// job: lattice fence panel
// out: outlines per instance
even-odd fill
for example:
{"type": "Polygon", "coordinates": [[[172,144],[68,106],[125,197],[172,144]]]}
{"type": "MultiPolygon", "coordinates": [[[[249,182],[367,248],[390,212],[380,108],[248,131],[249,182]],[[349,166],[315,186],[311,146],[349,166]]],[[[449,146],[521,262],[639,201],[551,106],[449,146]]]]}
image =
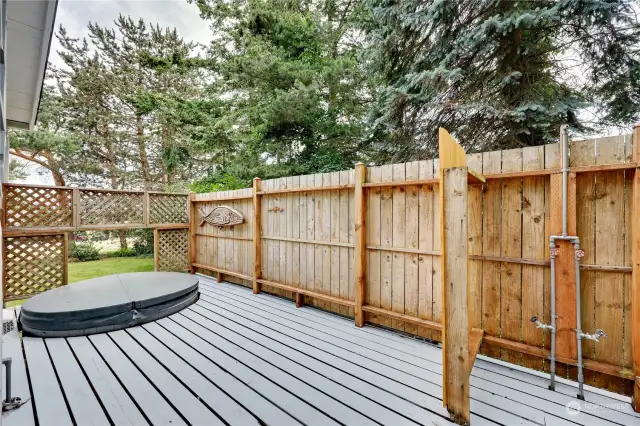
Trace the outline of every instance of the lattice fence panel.
{"type": "Polygon", "coordinates": [[[67,189],[12,186],[5,186],[6,208],[6,227],[11,228],[39,227],[72,226],[72,189],[67,189]]]}
{"type": "Polygon", "coordinates": [[[81,190],[80,195],[80,225],[106,225],[129,224],[143,224],[143,194],[139,193],[81,190]]]}
{"type": "Polygon", "coordinates": [[[48,235],[44,236],[32,236],[8,237],[4,238],[5,282],[5,300],[19,299],[24,298],[55,288],[65,285],[65,242],[64,235],[48,235]]]}
{"type": "Polygon", "coordinates": [[[176,194],[149,194],[149,218],[150,224],[188,223],[187,212],[187,208],[188,196],[176,194]]]}
{"type": "Polygon", "coordinates": [[[176,271],[183,272],[189,269],[188,248],[189,234],[188,229],[182,229],[166,230],[158,229],[156,236],[158,240],[156,243],[156,263],[158,271],[176,271]]]}

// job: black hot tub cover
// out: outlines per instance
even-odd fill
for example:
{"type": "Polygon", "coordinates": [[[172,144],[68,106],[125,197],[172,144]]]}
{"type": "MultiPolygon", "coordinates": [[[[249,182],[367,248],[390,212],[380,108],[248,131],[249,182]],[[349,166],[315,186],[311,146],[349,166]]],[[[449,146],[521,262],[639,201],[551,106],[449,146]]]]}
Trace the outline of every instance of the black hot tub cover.
{"type": "Polygon", "coordinates": [[[142,272],[119,274],[96,278],[54,289],[35,296],[23,304],[19,320],[23,331],[27,335],[43,337],[65,337],[86,335],[122,329],[156,320],[180,311],[198,300],[198,276],[183,273],[167,272],[142,272]]]}

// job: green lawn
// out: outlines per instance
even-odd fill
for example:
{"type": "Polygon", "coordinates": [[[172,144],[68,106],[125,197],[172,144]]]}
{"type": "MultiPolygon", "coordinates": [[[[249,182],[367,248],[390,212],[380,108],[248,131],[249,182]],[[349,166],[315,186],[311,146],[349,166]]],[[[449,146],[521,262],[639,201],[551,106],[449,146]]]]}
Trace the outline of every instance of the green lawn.
{"type": "Polygon", "coordinates": [[[110,258],[94,261],[69,263],[68,269],[69,279],[69,283],[86,280],[92,278],[126,272],[141,272],[154,271],[153,258],[128,257],[122,258],[110,258]]]}
{"type": "MultiPolygon", "coordinates": [[[[153,271],[154,267],[154,263],[153,258],[130,257],[128,258],[110,258],[94,261],[69,263],[68,267],[69,283],[72,283],[85,280],[92,278],[126,272],[140,272],[153,271]]],[[[18,300],[6,302],[6,306],[20,306],[26,299],[18,300]]]]}

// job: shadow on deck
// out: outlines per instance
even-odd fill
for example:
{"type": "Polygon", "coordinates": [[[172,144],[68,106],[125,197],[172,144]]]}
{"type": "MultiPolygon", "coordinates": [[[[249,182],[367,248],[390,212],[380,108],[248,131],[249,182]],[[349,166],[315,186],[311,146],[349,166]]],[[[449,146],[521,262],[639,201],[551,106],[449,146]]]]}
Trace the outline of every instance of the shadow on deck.
{"type": "MultiPolygon", "coordinates": [[[[438,347],[373,327],[355,328],[352,321],[308,307],[296,309],[293,302],[264,294],[253,295],[249,289],[229,284],[219,284],[207,277],[201,277],[199,303],[165,319],[129,329],[86,337],[60,338],[23,338],[26,365],[15,360],[22,360],[17,334],[5,336],[5,355],[14,357],[13,394],[32,395],[32,399],[18,410],[3,414],[4,426],[37,424],[41,426],[88,425],[294,425],[441,425],[450,424],[441,400],[441,351],[438,347]]],[[[560,380],[556,392],[551,392],[544,374],[502,364],[479,357],[472,371],[471,384],[471,425],[640,425],[640,415],[633,412],[628,399],[588,387],[579,411],[567,409],[566,404],[576,404],[576,389],[571,383],[560,380]]]]}

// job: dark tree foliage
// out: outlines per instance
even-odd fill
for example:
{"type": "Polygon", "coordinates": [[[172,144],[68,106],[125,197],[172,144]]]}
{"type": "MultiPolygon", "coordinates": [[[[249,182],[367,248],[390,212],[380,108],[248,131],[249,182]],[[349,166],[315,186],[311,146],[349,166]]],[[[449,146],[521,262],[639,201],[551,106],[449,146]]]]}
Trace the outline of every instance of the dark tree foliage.
{"type": "Polygon", "coordinates": [[[371,112],[378,132],[385,135],[387,141],[378,145],[386,160],[404,160],[433,156],[436,147],[438,126],[443,126],[454,131],[468,149],[479,151],[543,144],[556,140],[559,126],[566,123],[579,132],[586,132],[599,126],[627,125],[640,116],[639,48],[640,34],[637,17],[638,3],[630,0],[534,0],[530,1],[490,0],[443,1],[439,0],[365,0],[368,12],[364,24],[371,42],[368,51],[373,71],[381,77],[376,108],[371,112]],[[580,114],[586,107],[598,113],[597,120],[587,120],[580,114]]]}

